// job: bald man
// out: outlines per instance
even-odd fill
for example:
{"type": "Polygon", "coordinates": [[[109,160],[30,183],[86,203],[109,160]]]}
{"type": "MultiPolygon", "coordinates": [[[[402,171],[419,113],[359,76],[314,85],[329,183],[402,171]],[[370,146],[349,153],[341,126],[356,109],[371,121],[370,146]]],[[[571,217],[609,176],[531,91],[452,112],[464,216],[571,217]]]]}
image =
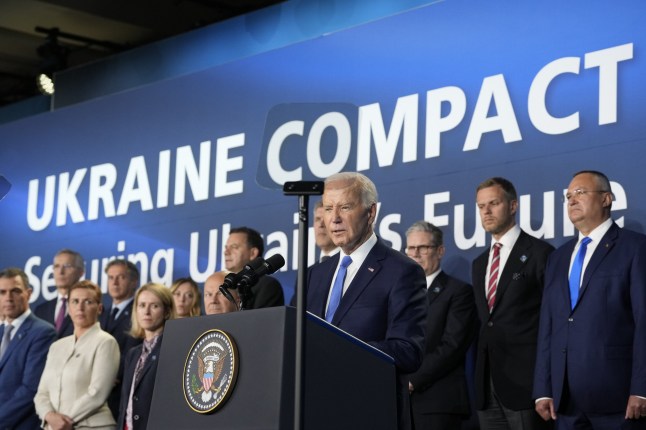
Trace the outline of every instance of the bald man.
{"type": "Polygon", "coordinates": [[[240,298],[237,290],[229,290],[235,301],[235,304],[229,300],[220,292],[219,288],[224,282],[225,276],[230,272],[220,271],[209,276],[204,285],[204,306],[206,315],[220,314],[225,313],[238,311],[240,306],[240,298]]]}

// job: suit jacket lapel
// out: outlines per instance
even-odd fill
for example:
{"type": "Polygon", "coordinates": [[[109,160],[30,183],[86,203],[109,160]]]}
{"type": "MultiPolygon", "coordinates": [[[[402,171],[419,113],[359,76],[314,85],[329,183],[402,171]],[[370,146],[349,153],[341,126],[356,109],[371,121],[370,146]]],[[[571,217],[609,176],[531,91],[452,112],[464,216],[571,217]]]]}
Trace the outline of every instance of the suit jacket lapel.
{"type": "MultiPolygon", "coordinates": [[[[3,367],[5,362],[6,362],[6,358],[8,354],[5,353],[3,357],[0,360],[0,371],[1,371],[3,367]]],[[[3,324],[1,325],[0,326],[0,343],[4,335],[5,325],[3,324]]]]}
{"type": "Polygon", "coordinates": [[[385,254],[382,243],[379,239],[367,256],[342,298],[333,319],[332,324],[337,325],[358,298],[381,269],[381,265],[379,261],[383,259],[385,254]]]}
{"type": "Polygon", "coordinates": [[[513,247],[498,280],[494,305],[492,312],[492,315],[499,306],[510,282],[519,276],[522,276],[522,270],[526,263],[531,257],[531,244],[528,239],[527,234],[522,231],[513,247]]]}
{"type": "MultiPolygon", "coordinates": [[[[140,383],[145,375],[157,360],[158,358],[162,340],[162,337],[160,337],[155,345],[155,346],[147,358],[141,371],[138,381],[135,381],[135,388],[137,388],[140,383]]],[[[142,353],[143,351],[143,344],[142,346],[142,353]]],[[[136,363],[135,366],[136,369],[136,363]]]]}
{"type": "Polygon", "coordinates": [[[433,302],[444,290],[446,286],[446,279],[447,275],[442,271],[440,272],[433,281],[427,291],[427,296],[429,304],[433,303],[433,302]]]}
{"type": "MultiPolygon", "coordinates": [[[[563,299],[564,303],[568,303],[571,310],[571,300],[569,286],[569,271],[570,259],[559,258],[556,264],[558,265],[556,271],[559,275],[559,279],[557,281],[561,284],[560,287],[561,292],[563,295],[563,299]]],[[[564,253],[571,257],[577,242],[578,242],[578,239],[573,239],[565,245],[565,249],[564,253]]]]}
{"type": "Polygon", "coordinates": [[[489,315],[486,296],[486,279],[487,273],[486,273],[489,255],[491,249],[489,247],[479,255],[474,262],[473,267],[472,281],[474,292],[476,296],[476,305],[480,314],[483,315],[489,315]]]}
{"type": "Polygon", "coordinates": [[[332,283],[332,279],[336,267],[339,261],[339,252],[324,262],[318,263],[322,266],[326,265],[327,267],[317,267],[319,273],[311,277],[311,283],[308,287],[307,296],[309,300],[306,301],[308,310],[321,318],[325,319],[325,311],[328,297],[332,283]]]}
{"type": "MultiPolygon", "coordinates": [[[[14,349],[18,347],[18,345],[21,341],[27,334],[32,325],[33,321],[30,314],[20,326],[14,335],[5,353],[0,362],[0,369],[2,368],[8,359],[14,349]]],[[[0,340],[4,333],[5,325],[0,332],[0,340]]]]}
{"type": "Polygon", "coordinates": [[[602,237],[585,269],[577,303],[580,303],[587,289],[592,277],[602,261],[614,246],[618,235],[618,231],[619,227],[613,222],[613,224],[606,234],[602,237]]]}
{"type": "Polygon", "coordinates": [[[101,326],[105,331],[109,332],[110,326],[109,328],[109,324],[110,316],[112,311],[112,307],[111,303],[105,303],[104,301],[104,307],[99,319],[101,326]]]}

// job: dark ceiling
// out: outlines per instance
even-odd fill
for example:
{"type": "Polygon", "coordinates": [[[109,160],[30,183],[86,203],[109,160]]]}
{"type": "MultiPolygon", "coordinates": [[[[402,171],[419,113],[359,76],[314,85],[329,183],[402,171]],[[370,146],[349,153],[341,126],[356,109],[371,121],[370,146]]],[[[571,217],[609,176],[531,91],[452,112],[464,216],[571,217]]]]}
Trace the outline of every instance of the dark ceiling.
{"type": "Polygon", "coordinates": [[[110,56],[122,51],[147,44],[277,3],[284,0],[0,0],[0,106],[8,105],[39,94],[36,84],[36,76],[44,69],[73,67],[110,56]],[[46,45],[48,38],[57,39],[57,43],[46,45]]]}

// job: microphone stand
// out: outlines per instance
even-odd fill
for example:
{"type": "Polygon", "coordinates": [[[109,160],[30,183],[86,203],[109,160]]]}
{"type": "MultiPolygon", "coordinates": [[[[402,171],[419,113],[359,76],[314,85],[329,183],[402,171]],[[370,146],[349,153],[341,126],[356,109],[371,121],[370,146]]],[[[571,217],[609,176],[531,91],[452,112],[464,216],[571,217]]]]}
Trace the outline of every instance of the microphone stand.
{"type": "Polygon", "coordinates": [[[308,217],[309,195],[319,195],[323,194],[324,184],[320,181],[301,181],[299,182],[285,182],[283,189],[284,195],[295,195],[299,197],[299,251],[296,296],[296,330],[294,408],[294,430],[300,430],[305,429],[304,416],[304,392],[305,370],[305,341],[306,337],[305,312],[307,290],[306,281],[308,245],[308,230],[309,224],[308,217]]]}

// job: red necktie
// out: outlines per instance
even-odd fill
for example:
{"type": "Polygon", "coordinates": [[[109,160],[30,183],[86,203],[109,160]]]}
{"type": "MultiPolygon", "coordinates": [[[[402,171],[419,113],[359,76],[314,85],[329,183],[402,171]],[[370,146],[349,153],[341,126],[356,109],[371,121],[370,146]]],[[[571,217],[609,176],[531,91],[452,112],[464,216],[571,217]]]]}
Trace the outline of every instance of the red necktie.
{"type": "Polygon", "coordinates": [[[61,330],[65,316],[66,316],[66,298],[62,298],[62,303],[57,316],[56,317],[55,323],[56,331],[60,334],[61,330]]]}
{"type": "Polygon", "coordinates": [[[488,285],[487,292],[487,300],[490,313],[493,308],[495,301],[495,295],[496,293],[498,276],[500,260],[500,249],[503,244],[495,243],[493,247],[493,255],[490,268],[488,285]]]}

